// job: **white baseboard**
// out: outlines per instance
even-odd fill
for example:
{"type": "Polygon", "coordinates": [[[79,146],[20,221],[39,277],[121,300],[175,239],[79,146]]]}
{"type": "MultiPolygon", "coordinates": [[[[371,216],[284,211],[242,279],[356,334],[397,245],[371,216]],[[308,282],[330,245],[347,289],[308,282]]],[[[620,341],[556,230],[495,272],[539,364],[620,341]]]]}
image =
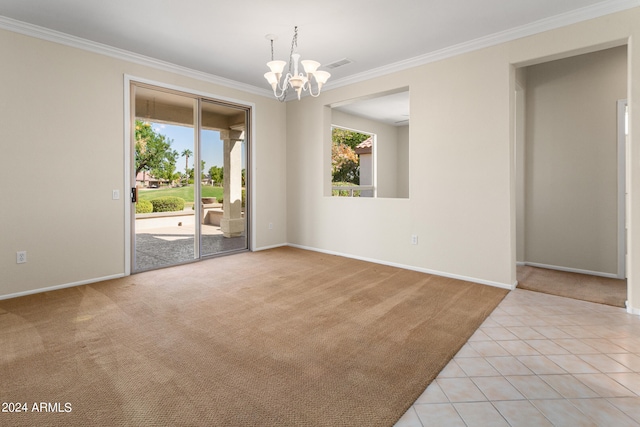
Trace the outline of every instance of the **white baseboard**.
{"type": "MultiPolygon", "coordinates": [[[[389,262],[372,258],[358,256],[334,251],[324,250],[317,248],[294,244],[286,243],[261,247],[253,249],[255,252],[287,246],[333,255],[384,265],[435,275],[460,280],[511,290],[514,290],[517,286],[517,281],[512,285],[465,276],[438,271],[404,264],[389,262]]],[[[50,291],[84,285],[98,282],[108,280],[125,277],[125,273],[116,275],[106,276],[92,279],[25,291],[4,295],[0,295],[0,300],[8,299],[50,291]]]]}
{"type": "Polygon", "coordinates": [[[565,267],[528,262],[524,262],[522,263],[517,263],[518,266],[529,266],[560,271],[591,275],[596,276],[615,279],[621,279],[617,274],[578,269],[565,267]]]}
{"type": "Polygon", "coordinates": [[[256,252],[266,250],[289,246],[291,246],[286,243],[282,243],[284,244],[279,244],[254,248],[252,251],[256,252]]]}
{"type": "Polygon", "coordinates": [[[307,250],[359,260],[394,267],[430,274],[438,276],[471,282],[491,286],[510,290],[514,290],[517,283],[512,285],[459,275],[403,264],[390,262],[366,257],[362,257],[349,254],[326,250],[289,243],[288,246],[297,248],[307,250]]]}
{"type": "Polygon", "coordinates": [[[67,288],[89,284],[124,277],[124,273],[115,275],[108,276],[87,280],[64,284],[48,287],[36,289],[20,292],[4,295],[0,295],[0,300],[4,300],[28,295],[51,291],[67,288]]]}
{"type": "Polygon", "coordinates": [[[627,313],[640,316],[640,308],[637,308],[631,307],[629,301],[627,301],[629,300],[625,301],[626,309],[627,313]]]}

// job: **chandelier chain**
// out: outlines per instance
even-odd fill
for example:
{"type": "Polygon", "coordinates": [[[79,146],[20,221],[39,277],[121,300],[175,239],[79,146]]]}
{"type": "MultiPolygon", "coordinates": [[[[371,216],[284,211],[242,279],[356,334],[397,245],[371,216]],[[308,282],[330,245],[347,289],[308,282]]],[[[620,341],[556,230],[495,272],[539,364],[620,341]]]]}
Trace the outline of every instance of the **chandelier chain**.
{"type": "Polygon", "coordinates": [[[274,40],[275,39],[271,38],[271,61],[274,61],[274,48],[273,43],[274,45],[274,40]]]}
{"type": "Polygon", "coordinates": [[[292,39],[291,48],[290,54],[288,71],[291,73],[292,61],[292,56],[294,52],[295,52],[297,48],[298,28],[296,25],[294,28],[294,35],[292,39]]]}

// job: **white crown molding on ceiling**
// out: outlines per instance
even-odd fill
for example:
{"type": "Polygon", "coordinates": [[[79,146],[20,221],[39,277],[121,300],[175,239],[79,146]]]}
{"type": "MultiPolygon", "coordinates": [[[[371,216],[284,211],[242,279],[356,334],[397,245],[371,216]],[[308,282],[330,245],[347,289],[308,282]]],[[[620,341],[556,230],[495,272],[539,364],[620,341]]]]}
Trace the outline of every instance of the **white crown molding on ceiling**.
{"type": "Polygon", "coordinates": [[[177,74],[226,87],[266,97],[272,97],[272,90],[258,87],[185,67],[125,50],[42,27],[5,17],[0,15],[0,29],[6,30],[52,42],[80,49],[149,67],[177,74]]]}
{"type": "Polygon", "coordinates": [[[325,86],[325,91],[356,83],[400,71],[489,47],[558,28],[640,6],[640,0],[612,0],[544,19],[515,28],[492,34],[422,55],[404,60],[329,82],[325,86]]]}
{"type": "MultiPolygon", "coordinates": [[[[640,0],[611,0],[544,19],[512,29],[496,33],[426,54],[380,67],[330,82],[325,86],[325,90],[329,90],[422,65],[539,33],[640,6],[640,0]]],[[[0,28],[9,31],[77,48],[169,72],[258,95],[272,98],[272,91],[181,66],[121,49],[6,17],[0,15],[0,28]]]]}

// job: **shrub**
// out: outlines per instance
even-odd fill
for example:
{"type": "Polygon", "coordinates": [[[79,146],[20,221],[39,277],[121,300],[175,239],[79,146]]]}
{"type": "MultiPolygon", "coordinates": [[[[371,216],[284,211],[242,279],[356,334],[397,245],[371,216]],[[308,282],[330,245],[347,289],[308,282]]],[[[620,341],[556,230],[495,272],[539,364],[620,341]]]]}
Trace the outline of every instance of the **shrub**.
{"type": "Polygon", "coordinates": [[[183,198],[167,196],[169,197],[162,197],[153,199],[150,201],[153,206],[153,212],[165,212],[180,211],[184,209],[185,201],[183,198]]]}
{"type": "Polygon", "coordinates": [[[334,187],[352,187],[357,186],[352,183],[346,182],[332,182],[333,189],[332,190],[332,196],[349,197],[360,197],[362,191],[358,190],[338,190],[334,187]]]}
{"type": "Polygon", "coordinates": [[[153,212],[153,206],[151,202],[144,200],[138,200],[136,204],[135,210],[136,214],[150,213],[153,212]]]}

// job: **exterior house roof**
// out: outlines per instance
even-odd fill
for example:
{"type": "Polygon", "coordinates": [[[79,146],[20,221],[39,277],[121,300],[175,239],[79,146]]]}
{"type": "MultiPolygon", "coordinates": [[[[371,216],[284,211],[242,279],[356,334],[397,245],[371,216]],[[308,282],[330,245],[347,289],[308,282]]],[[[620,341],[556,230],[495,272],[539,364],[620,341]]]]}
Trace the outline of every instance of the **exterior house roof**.
{"type": "Polygon", "coordinates": [[[356,154],[360,155],[363,154],[372,154],[373,137],[371,136],[356,146],[355,149],[356,154]]]}
{"type": "Polygon", "coordinates": [[[136,181],[143,182],[155,182],[160,181],[160,180],[152,176],[150,173],[146,172],[139,172],[136,176],[136,181]]]}

